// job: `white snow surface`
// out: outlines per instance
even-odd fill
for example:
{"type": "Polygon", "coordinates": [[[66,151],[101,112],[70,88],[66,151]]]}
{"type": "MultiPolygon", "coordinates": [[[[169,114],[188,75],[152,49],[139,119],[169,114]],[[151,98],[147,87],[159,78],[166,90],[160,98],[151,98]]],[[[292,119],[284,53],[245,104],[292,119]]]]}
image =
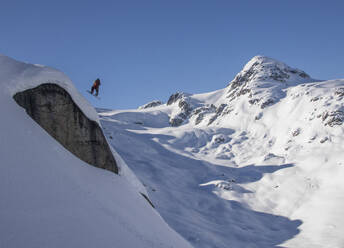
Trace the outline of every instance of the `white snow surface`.
{"type": "Polygon", "coordinates": [[[344,174],[344,79],[325,81],[314,80],[302,71],[288,66],[275,60],[261,56],[255,56],[226,88],[205,94],[185,94],[173,104],[141,110],[102,111],[99,115],[109,141],[143,183],[157,209],[170,226],[197,248],[213,247],[220,248],[234,247],[238,248],[263,247],[317,247],[340,248],[344,246],[344,183],[342,179],[344,174]],[[186,117],[180,126],[171,127],[169,120],[182,112],[186,117]],[[190,111],[181,108],[187,104],[190,111]],[[240,75],[246,78],[240,81],[240,75]]]}
{"type": "Polygon", "coordinates": [[[45,83],[53,83],[58,85],[66,90],[71,96],[73,100],[79,107],[82,111],[89,119],[99,122],[97,113],[87,100],[79,93],[69,78],[63,73],[55,69],[46,66],[40,65],[36,65],[28,63],[17,61],[9,57],[0,54],[0,81],[4,82],[2,87],[3,93],[8,96],[13,96],[18,92],[33,88],[45,83]]]}
{"type": "Polygon", "coordinates": [[[0,174],[0,247],[12,248],[25,247],[29,248],[50,247],[91,247],[142,247],[146,248],[175,247],[191,247],[185,240],[167,225],[161,217],[138,192],[146,193],[142,186],[115,151],[114,154],[121,169],[121,176],[117,175],[111,172],[90,166],[73,155],[54,139],[26,114],[25,110],[18,105],[12,98],[14,93],[48,82],[54,82],[65,88],[87,116],[94,120],[98,119],[96,112],[80,95],[67,77],[60,72],[43,66],[37,66],[19,62],[4,56],[0,56],[0,109],[2,118],[0,122],[0,153],[1,157],[0,174]]]}

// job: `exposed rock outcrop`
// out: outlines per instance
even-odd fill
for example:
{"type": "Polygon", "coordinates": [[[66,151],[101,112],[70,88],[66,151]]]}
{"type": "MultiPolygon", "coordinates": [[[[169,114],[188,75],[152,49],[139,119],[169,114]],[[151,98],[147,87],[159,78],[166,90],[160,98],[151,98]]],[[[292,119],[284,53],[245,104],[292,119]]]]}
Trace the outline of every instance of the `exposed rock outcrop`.
{"type": "Polygon", "coordinates": [[[176,127],[176,126],[180,126],[189,116],[190,115],[193,108],[189,98],[189,94],[178,92],[169,97],[169,99],[167,103],[167,105],[171,105],[178,102],[178,105],[179,111],[173,115],[170,116],[170,125],[176,127]]]}
{"type": "Polygon", "coordinates": [[[270,106],[278,102],[281,98],[285,97],[283,90],[292,85],[314,81],[308,74],[301,70],[290,67],[283,63],[264,56],[255,56],[244,66],[243,70],[238,73],[228,86],[227,97],[230,102],[242,96],[247,96],[248,102],[252,105],[258,105],[262,109],[270,106]]]}
{"type": "Polygon", "coordinates": [[[73,154],[82,160],[93,166],[111,171],[118,174],[118,167],[112,153],[100,127],[97,122],[89,119],[80,109],[75,103],[67,91],[56,84],[46,83],[34,88],[20,92],[14,95],[14,99],[21,107],[25,108],[27,113],[43,128],[54,138],[73,154]]]}
{"type": "Polygon", "coordinates": [[[163,104],[164,103],[158,100],[154,100],[156,101],[152,101],[144,105],[139,107],[138,109],[144,109],[151,108],[159,106],[163,104]]]}
{"type": "Polygon", "coordinates": [[[169,97],[169,98],[167,102],[167,105],[170,105],[174,103],[180,99],[185,96],[185,93],[178,92],[173,94],[169,97]]]}

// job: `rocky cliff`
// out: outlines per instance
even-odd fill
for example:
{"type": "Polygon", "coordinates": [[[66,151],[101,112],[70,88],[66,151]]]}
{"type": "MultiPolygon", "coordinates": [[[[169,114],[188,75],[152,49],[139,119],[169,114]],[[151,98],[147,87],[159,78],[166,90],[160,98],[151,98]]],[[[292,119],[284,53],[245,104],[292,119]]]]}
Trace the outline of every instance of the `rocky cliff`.
{"type": "Polygon", "coordinates": [[[96,167],[108,170],[118,174],[118,167],[101,129],[97,122],[89,119],[74,102],[68,92],[56,84],[50,83],[46,83],[34,88],[20,92],[14,95],[14,99],[21,107],[25,108],[27,113],[54,138],[58,141],[68,150],[76,156],[87,163],[96,167]]]}

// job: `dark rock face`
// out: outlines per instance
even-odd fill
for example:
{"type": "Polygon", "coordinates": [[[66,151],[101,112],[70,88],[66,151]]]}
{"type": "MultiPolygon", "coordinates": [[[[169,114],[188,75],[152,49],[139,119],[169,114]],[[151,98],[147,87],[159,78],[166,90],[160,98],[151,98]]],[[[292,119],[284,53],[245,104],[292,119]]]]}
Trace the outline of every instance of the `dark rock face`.
{"type": "Polygon", "coordinates": [[[344,111],[340,110],[335,110],[337,111],[325,111],[322,115],[322,119],[325,124],[325,126],[328,125],[331,127],[333,127],[336,125],[342,125],[344,121],[344,111]]]}
{"type": "Polygon", "coordinates": [[[182,113],[184,112],[180,113],[176,116],[172,118],[170,118],[169,122],[171,126],[176,127],[181,125],[184,121],[185,120],[186,120],[188,116],[184,113],[182,113]]]}
{"type": "Polygon", "coordinates": [[[344,88],[340,88],[335,91],[335,95],[339,97],[343,97],[344,95],[344,88]]]}
{"type": "Polygon", "coordinates": [[[196,116],[197,114],[197,117],[195,121],[195,125],[197,125],[202,122],[206,114],[210,114],[215,113],[216,109],[215,105],[211,104],[212,105],[205,105],[197,108],[192,111],[191,116],[196,116]]]}
{"type": "Polygon", "coordinates": [[[189,98],[187,94],[178,92],[172,95],[171,95],[167,103],[167,105],[170,105],[175,103],[178,102],[178,106],[180,110],[180,113],[173,117],[170,117],[170,122],[169,120],[170,125],[176,127],[181,125],[190,115],[193,108],[189,102],[190,99],[189,98]]]}
{"type": "Polygon", "coordinates": [[[100,127],[97,122],[90,120],[86,116],[74,102],[68,92],[56,84],[49,83],[18,93],[14,97],[15,101],[22,107],[25,108],[27,113],[43,128],[54,138],[73,154],[90,165],[118,173],[118,167],[107,142],[100,127]]]}
{"type": "Polygon", "coordinates": [[[178,100],[183,97],[183,93],[178,92],[176,93],[171,95],[168,100],[167,105],[170,105],[174,103],[178,100]]]}
{"type": "Polygon", "coordinates": [[[155,101],[153,101],[148,103],[144,105],[139,107],[139,109],[144,109],[151,108],[159,106],[163,104],[164,103],[158,100],[155,101]]]}

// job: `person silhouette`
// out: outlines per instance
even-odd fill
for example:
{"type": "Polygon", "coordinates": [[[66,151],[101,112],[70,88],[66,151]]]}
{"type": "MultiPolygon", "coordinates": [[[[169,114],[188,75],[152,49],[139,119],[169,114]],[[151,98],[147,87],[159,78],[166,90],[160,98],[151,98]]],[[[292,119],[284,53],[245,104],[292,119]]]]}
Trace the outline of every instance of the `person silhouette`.
{"type": "Polygon", "coordinates": [[[95,89],[96,93],[95,96],[98,96],[99,91],[99,87],[101,83],[99,78],[97,78],[94,82],[91,89],[91,93],[92,95],[95,89]]]}

